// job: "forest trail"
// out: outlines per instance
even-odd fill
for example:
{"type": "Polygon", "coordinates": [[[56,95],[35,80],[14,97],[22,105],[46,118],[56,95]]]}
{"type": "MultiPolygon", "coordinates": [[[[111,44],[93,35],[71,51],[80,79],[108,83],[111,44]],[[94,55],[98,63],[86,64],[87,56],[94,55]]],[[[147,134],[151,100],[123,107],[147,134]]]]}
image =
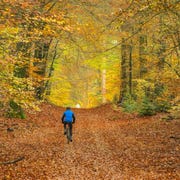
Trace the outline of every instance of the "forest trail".
{"type": "Polygon", "coordinates": [[[6,165],[0,164],[0,179],[25,180],[39,180],[37,179],[48,180],[107,180],[146,179],[163,180],[167,179],[172,180],[180,179],[180,136],[179,129],[180,125],[179,120],[167,121],[160,120],[160,115],[146,118],[141,118],[134,115],[129,115],[113,109],[110,105],[105,105],[101,107],[87,110],[83,109],[73,109],[77,118],[73,131],[73,142],[68,145],[63,132],[63,127],[60,118],[64,109],[47,104],[42,105],[42,111],[35,114],[29,114],[28,120],[13,120],[0,118],[0,162],[7,162],[20,157],[25,158],[18,162],[6,165]],[[14,128],[12,132],[7,132],[8,127],[14,128]]]}

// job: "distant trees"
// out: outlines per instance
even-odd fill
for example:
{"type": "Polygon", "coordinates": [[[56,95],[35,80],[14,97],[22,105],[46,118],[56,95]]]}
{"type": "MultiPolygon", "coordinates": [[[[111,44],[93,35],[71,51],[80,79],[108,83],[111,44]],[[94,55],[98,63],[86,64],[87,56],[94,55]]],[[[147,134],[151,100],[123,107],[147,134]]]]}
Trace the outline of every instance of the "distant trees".
{"type": "Polygon", "coordinates": [[[180,27],[179,20],[179,13],[178,15],[179,8],[178,1],[156,1],[152,2],[146,1],[132,1],[127,11],[122,10],[122,16],[118,16],[117,20],[120,24],[120,30],[126,35],[123,35],[121,43],[118,44],[121,45],[121,79],[120,98],[119,100],[122,104],[123,98],[126,102],[129,96],[136,101],[143,101],[143,98],[149,98],[151,102],[155,104],[159,107],[153,107],[158,110],[162,110],[160,106],[164,103],[169,103],[172,99],[173,96],[177,96],[177,88],[175,95],[171,88],[175,87],[172,83],[174,80],[175,84],[179,81],[179,66],[178,68],[179,60],[179,43],[178,45],[179,37],[177,27],[180,27]],[[128,18],[123,21],[123,14],[125,14],[128,18]],[[143,96],[137,93],[141,93],[144,91],[143,96]],[[176,38],[176,42],[172,40],[176,38]],[[139,4],[135,3],[139,2],[139,4]]]}

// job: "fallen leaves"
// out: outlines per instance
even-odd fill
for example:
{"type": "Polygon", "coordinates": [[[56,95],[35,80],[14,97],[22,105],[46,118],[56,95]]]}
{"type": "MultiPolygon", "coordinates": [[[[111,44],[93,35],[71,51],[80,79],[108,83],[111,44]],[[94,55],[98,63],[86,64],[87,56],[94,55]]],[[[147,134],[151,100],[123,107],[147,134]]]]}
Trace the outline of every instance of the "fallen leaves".
{"type": "Polygon", "coordinates": [[[95,179],[136,179],[178,179],[180,171],[179,163],[180,163],[179,153],[180,147],[179,139],[174,137],[179,137],[179,120],[175,120],[168,122],[161,121],[159,117],[139,118],[129,118],[129,116],[113,110],[110,106],[105,106],[88,110],[78,109],[74,110],[77,120],[73,128],[73,143],[67,144],[66,138],[63,134],[63,127],[60,120],[61,115],[64,109],[47,104],[41,106],[42,111],[35,114],[30,114],[28,120],[18,120],[20,119],[11,120],[1,119],[6,126],[1,126],[0,137],[0,162],[5,162],[16,157],[24,157],[23,160],[12,164],[0,165],[0,179],[56,179],[68,180],[95,179]],[[17,127],[13,132],[9,132],[5,129],[15,123],[17,127]],[[111,121],[110,115],[116,117],[116,121],[111,121]]]}

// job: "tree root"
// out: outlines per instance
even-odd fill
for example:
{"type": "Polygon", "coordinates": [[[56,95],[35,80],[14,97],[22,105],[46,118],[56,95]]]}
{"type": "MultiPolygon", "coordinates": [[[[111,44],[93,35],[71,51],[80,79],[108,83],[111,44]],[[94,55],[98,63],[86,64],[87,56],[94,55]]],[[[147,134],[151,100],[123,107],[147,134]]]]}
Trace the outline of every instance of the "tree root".
{"type": "Polygon", "coordinates": [[[20,157],[11,161],[1,162],[0,161],[0,165],[4,165],[11,164],[15,163],[24,159],[24,156],[23,156],[21,157],[20,157]]]}

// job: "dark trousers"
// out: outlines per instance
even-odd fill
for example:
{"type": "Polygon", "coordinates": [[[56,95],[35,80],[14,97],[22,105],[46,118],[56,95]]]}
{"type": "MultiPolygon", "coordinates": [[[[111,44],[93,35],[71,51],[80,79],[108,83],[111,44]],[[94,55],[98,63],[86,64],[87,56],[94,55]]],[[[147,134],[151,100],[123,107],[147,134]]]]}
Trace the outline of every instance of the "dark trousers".
{"type": "Polygon", "coordinates": [[[70,122],[71,123],[65,122],[64,123],[64,130],[66,130],[66,126],[70,125],[69,126],[70,130],[70,135],[72,138],[72,123],[70,122]]]}

